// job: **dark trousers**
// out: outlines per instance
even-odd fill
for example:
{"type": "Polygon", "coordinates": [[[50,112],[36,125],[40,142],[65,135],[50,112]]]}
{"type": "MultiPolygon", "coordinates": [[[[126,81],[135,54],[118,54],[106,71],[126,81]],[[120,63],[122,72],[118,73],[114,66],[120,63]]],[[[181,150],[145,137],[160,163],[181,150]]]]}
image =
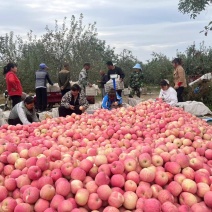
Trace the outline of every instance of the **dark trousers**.
{"type": "MultiPolygon", "coordinates": [[[[15,118],[17,119],[8,119],[8,124],[10,125],[14,125],[21,124],[22,125],[23,124],[19,118],[15,118]]],[[[28,116],[27,117],[28,121],[32,123],[32,117],[28,116]]]]}
{"type": "Polygon", "coordinates": [[[63,106],[61,106],[58,108],[59,116],[60,117],[66,117],[67,115],[71,115],[72,113],[76,113],[76,114],[80,115],[83,113],[81,112],[83,111],[79,110],[79,106],[75,106],[75,110],[68,109],[63,106]]]}
{"type": "Polygon", "coordinates": [[[47,89],[45,88],[36,88],[36,105],[37,109],[41,111],[45,111],[47,107],[47,89]]]}
{"type": "Polygon", "coordinates": [[[18,103],[22,101],[21,96],[13,95],[15,96],[10,96],[10,97],[12,101],[12,107],[13,107],[18,103]]]}
{"type": "Polygon", "coordinates": [[[177,94],[178,102],[183,102],[183,97],[182,96],[184,89],[184,87],[180,87],[176,89],[177,94]]]}
{"type": "Polygon", "coordinates": [[[117,90],[118,95],[121,97],[122,93],[122,90],[117,90]]]}
{"type": "Polygon", "coordinates": [[[104,98],[105,94],[105,89],[103,88],[101,88],[102,94],[102,98],[104,98]]]}
{"type": "Polygon", "coordinates": [[[62,97],[63,95],[64,97],[65,93],[66,93],[71,90],[69,89],[63,89],[65,90],[61,90],[62,97]]]}
{"type": "Polygon", "coordinates": [[[132,98],[136,93],[136,96],[140,98],[141,92],[140,93],[140,88],[132,88],[130,95],[132,98]]]}

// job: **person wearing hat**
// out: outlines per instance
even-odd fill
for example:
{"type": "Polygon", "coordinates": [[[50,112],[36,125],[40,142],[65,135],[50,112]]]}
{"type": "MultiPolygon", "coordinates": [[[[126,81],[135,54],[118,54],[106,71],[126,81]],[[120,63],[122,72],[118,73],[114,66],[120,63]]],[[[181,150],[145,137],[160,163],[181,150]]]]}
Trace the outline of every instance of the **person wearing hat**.
{"type": "Polygon", "coordinates": [[[141,93],[140,90],[142,83],[143,76],[142,71],[141,65],[137,63],[133,68],[133,72],[131,74],[129,82],[129,85],[131,89],[131,92],[129,96],[130,97],[132,98],[136,93],[136,96],[140,98],[141,93]]]}
{"type": "Polygon", "coordinates": [[[160,84],[161,88],[159,96],[159,99],[161,99],[168,104],[172,106],[175,106],[178,102],[177,94],[176,90],[172,87],[170,85],[168,80],[167,79],[163,79],[160,84]]]}
{"type": "Polygon", "coordinates": [[[46,87],[47,80],[50,85],[54,85],[53,84],[51,80],[47,71],[48,68],[45,63],[41,63],[39,66],[39,71],[38,69],[35,73],[36,81],[35,85],[36,91],[36,100],[37,110],[40,112],[45,111],[47,107],[47,85],[46,87]]]}

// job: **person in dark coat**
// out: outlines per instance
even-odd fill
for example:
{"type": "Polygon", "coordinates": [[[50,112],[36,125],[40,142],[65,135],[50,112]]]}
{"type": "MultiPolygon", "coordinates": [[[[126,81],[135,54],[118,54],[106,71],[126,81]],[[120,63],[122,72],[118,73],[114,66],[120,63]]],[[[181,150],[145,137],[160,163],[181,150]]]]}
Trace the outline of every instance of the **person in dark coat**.
{"type": "Polygon", "coordinates": [[[108,80],[108,77],[103,70],[99,70],[101,71],[99,72],[101,76],[101,80],[96,81],[99,83],[100,83],[101,93],[102,91],[102,99],[105,95],[105,90],[104,86],[108,80]]]}
{"type": "Polygon", "coordinates": [[[70,83],[70,76],[69,65],[68,63],[64,63],[64,65],[63,69],[59,72],[58,77],[58,83],[61,90],[62,97],[66,92],[70,91],[71,86],[70,83]]]}
{"type": "Polygon", "coordinates": [[[70,115],[73,113],[80,115],[88,108],[89,104],[87,100],[83,88],[81,91],[81,87],[77,84],[75,84],[71,86],[71,90],[66,93],[62,98],[61,102],[61,106],[58,109],[60,118],[61,117],[67,117],[65,116],[70,115]]]}
{"type": "Polygon", "coordinates": [[[133,68],[133,72],[131,73],[129,81],[129,85],[131,88],[131,92],[129,97],[133,98],[133,97],[136,93],[136,96],[140,98],[141,93],[140,90],[142,83],[143,76],[142,71],[141,65],[140,64],[136,64],[133,68]]]}
{"type": "MultiPolygon", "coordinates": [[[[123,81],[125,76],[125,75],[121,68],[114,65],[113,64],[111,61],[108,61],[106,64],[108,68],[108,74],[107,72],[108,80],[112,79],[111,78],[110,75],[115,74],[119,75],[120,78],[118,79],[121,81],[123,81]]],[[[117,92],[120,97],[121,97],[122,91],[123,90],[118,89],[117,92]]]]}

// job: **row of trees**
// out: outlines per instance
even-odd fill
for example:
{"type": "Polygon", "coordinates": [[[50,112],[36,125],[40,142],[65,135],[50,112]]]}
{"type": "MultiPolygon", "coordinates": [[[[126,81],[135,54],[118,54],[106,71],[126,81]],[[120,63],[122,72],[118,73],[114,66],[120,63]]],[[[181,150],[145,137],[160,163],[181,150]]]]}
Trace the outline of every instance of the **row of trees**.
{"type": "MultiPolygon", "coordinates": [[[[180,57],[182,60],[185,71],[188,78],[188,81],[192,79],[193,76],[200,76],[207,73],[212,72],[212,48],[210,47],[206,47],[203,42],[197,46],[195,43],[187,48],[184,52],[176,52],[176,57],[180,57]]],[[[172,81],[172,77],[173,69],[170,59],[166,56],[160,53],[152,53],[153,59],[150,61],[144,66],[145,70],[145,82],[147,83],[151,83],[155,84],[158,83],[158,80],[164,78],[164,77],[172,81]]]]}
{"type": "MultiPolygon", "coordinates": [[[[114,48],[110,47],[106,42],[99,39],[96,27],[96,23],[87,26],[83,25],[83,16],[82,13],[77,21],[73,15],[69,22],[65,17],[63,23],[60,27],[57,21],[55,21],[55,27],[53,30],[46,26],[46,32],[38,38],[31,30],[27,35],[27,38],[23,38],[14,34],[13,32],[0,37],[0,61],[2,69],[5,64],[10,61],[17,62],[19,70],[18,74],[22,82],[24,88],[27,92],[34,90],[34,73],[38,68],[38,66],[41,62],[45,62],[50,68],[49,72],[51,77],[54,82],[57,82],[57,73],[62,67],[63,62],[69,62],[71,65],[71,79],[74,81],[78,80],[79,72],[85,62],[90,62],[92,66],[92,70],[90,73],[90,79],[95,83],[99,76],[99,70],[101,69],[106,70],[106,61],[111,60],[120,65],[121,65],[124,70],[128,70],[137,61],[130,51],[124,49],[120,55],[115,53],[114,48]]],[[[1,91],[5,89],[4,81],[1,77],[1,91]]]]}
{"type": "MultiPolygon", "coordinates": [[[[107,45],[105,41],[98,39],[98,35],[95,23],[87,26],[83,25],[83,16],[82,13],[77,21],[73,15],[69,22],[65,17],[63,23],[60,27],[57,21],[55,21],[55,27],[53,30],[46,26],[46,31],[42,36],[38,37],[31,31],[27,34],[27,38],[23,38],[14,34],[13,32],[0,37],[0,64],[3,71],[3,67],[7,62],[12,61],[17,63],[19,68],[18,74],[24,88],[25,92],[34,92],[34,73],[40,63],[45,62],[50,68],[49,72],[51,77],[54,82],[57,82],[57,73],[61,68],[64,61],[71,63],[71,79],[74,81],[78,80],[79,71],[81,70],[84,63],[89,62],[93,65],[89,75],[91,82],[95,83],[99,78],[99,70],[102,69],[107,71],[105,63],[109,60],[111,60],[123,69],[126,75],[125,83],[126,87],[128,84],[129,76],[133,66],[137,63],[141,63],[143,67],[144,79],[144,83],[158,85],[161,79],[166,78],[172,81],[172,75],[173,69],[170,58],[160,53],[152,53],[152,59],[145,64],[140,61],[138,61],[131,51],[125,49],[119,54],[115,54],[115,49],[107,45]]],[[[187,75],[201,75],[212,71],[212,51],[211,47],[206,48],[203,42],[199,46],[193,45],[188,47],[185,52],[176,52],[176,55],[182,58],[187,75]]],[[[4,77],[0,78],[1,92],[2,92],[6,89],[4,77]]]]}

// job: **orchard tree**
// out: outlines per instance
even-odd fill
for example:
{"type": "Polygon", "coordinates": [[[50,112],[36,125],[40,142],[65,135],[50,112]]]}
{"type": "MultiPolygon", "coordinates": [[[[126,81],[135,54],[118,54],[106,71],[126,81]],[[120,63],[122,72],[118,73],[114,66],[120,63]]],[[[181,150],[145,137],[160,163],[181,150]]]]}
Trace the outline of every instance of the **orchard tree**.
{"type": "MultiPolygon", "coordinates": [[[[96,27],[96,23],[87,25],[88,26],[83,25],[83,17],[82,13],[77,21],[73,15],[69,23],[65,17],[61,26],[55,20],[55,28],[51,29],[46,25],[46,31],[42,36],[38,37],[31,31],[27,34],[27,39],[23,39],[19,36],[14,36],[13,32],[0,37],[0,59],[2,64],[8,63],[9,61],[17,63],[19,69],[18,73],[25,91],[34,91],[35,71],[38,69],[38,65],[42,62],[46,63],[49,67],[49,72],[53,82],[57,82],[57,75],[64,62],[70,63],[71,71],[71,80],[76,81],[78,78],[79,73],[85,62],[90,62],[91,64],[90,78],[92,83],[95,83],[99,77],[99,69],[106,69],[105,62],[111,58],[115,60],[119,57],[109,45],[106,45],[106,42],[99,39],[96,27]]],[[[4,82],[4,78],[0,78],[1,84],[4,82]]]]}
{"type": "MultiPolygon", "coordinates": [[[[207,9],[206,8],[212,4],[212,0],[180,0],[178,6],[179,11],[183,13],[184,14],[190,14],[190,17],[194,19],[203,11],[207,9]]],[[[211,20],[207,26],[205,26],[204,30],[206,37],[208,33],[208,31],[212,30],[212,22],[211,20]]]]}
{"type": "Polygon", "coordinates": [[[138,59],[134,56],[133,56],[132,52],[126,49],[122,49],[124,50],[119,54],[116,62],[117,66],[121,67],[123,71],[125,74],[125,78],[124,83],[126,88],[127,86],[128,88],[130,75],[133,70],[133,65],[134,67],[136,63],[140,63],[142,67],[142,62],[137,60],[138,59]]]}
{"type": "Polygon", "coordinates": [[[177,53],[177,56],[181,58],[183,62],[183,66],[185,70],[187,75],[191,75],[191,76],[195,75],[200,76],[207,73],[211,72],[212,68],[212,48],[210,47],[207,48],[204,44],[204,42],[203,42],[199,44],[199,49],[198,47],[195,43],[187,48],[185,52],[183,53],[177,53]]]}
{"type": "Polygon", "coordinates": [[[173,82],[173,68],[170,60],[164,55],[160,53],[157,53],[153,52],[152,54],[153,58],[144,66],[144,81],[146,84],[159,85],[160,81],[163,79],[168,79],[170,82],[172,86],[173,82]]]}

